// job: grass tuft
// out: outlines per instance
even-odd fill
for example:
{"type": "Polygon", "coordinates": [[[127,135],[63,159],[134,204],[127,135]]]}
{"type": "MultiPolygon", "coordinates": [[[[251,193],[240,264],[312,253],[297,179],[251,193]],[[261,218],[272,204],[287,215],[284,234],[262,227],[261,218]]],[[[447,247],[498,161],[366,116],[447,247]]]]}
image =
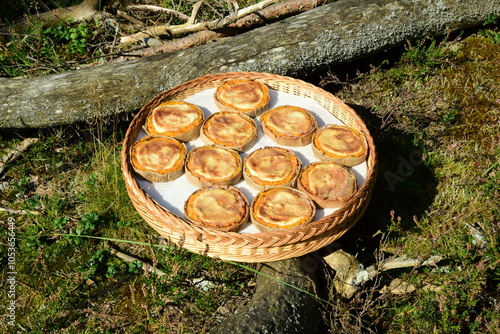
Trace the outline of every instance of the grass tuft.
{"type": "MultiPolygon", "coordinates": [[[[355,323],[359,331],[371,332],[375,329],[369,325],[363,325],[362,319],[376,319],[376,329],[388,333],[419,333],[426,331],[441,333],[488,333],[500,323],[498,298],[500,291],[499,271],[500,251],[498,240],[500,229],[499,203],[500,123],[500,74],[496,69],[500,60],[496,30],[492,29],[454,40],[426,40],[416,44],[408,44],[406,51],[389,67],[385,61],[379,66],[374,66],[369,73],[359,73],[357,79],[343,85],[336,95],[362,111],[375,137],[380,163],[379,181],[370,205],[357,231],[360,244],[369,245],[374,244],[373,235],[378,230],[392,235],[376,248],[396,255],[424,259],[432,255],[444,256],[444,261],[434,268],[416,268],[380,274],[380,287],[369,283],[362,290],[357,301],[350,301],[347,309],[371,309],[371,314],[359,314],[339,322],[339,318],[331,320],[331,328],[345,332],[355,323]],[[382,286],[399,277],[416,288],[414,292],[401,295],[380,293],[382,286]],[[429,284],[437,288],[430,290],[425,287],[429,284]]],[[[323,82],[338,84],[339,79],[332,75],[323,82]]],[[[368,253],[363,256],[370,261],[378,260],[368,253]]]]}

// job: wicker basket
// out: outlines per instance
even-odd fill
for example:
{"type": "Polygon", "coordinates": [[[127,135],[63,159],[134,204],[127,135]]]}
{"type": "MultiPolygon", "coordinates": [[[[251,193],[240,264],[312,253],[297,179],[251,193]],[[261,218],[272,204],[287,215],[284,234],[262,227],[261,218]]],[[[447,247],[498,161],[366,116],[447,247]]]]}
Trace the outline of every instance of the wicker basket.
{"type": "Polygon", "coordinates": [[[209,75],[181,84],[158,95],[141,109],[131,123],[125,136],[122,153],[122,168],[128,193],[134,206],[149,225],[155,229],[162,236],[191,251],[212,257],[241,262],[268,262],[300,256],[317,250],[335,241],[351,228],[360,218],[368,204],[376,177],[377,161],[373,140],[364,123],[352,109],[331,94],[313,85],[293,78],[263,73],[241,72],[234,72],[221,74],[209,75]],[[141,130],[148,112],[165,100],[181,100],[198,92],[211,88],[215,88],[232,78],[245,78],[257,80],[273,89],[314,100],[344,123],[361,131],[366,135],[369,148],[366,181],[346,205],[335,212],[305,226],[278,232],[249,234],[250,233],[223,232],[194,226],[161,206],[142,189],[134,177],[133,170],[130,164],[129,149],[136,139],[141,130]]]}

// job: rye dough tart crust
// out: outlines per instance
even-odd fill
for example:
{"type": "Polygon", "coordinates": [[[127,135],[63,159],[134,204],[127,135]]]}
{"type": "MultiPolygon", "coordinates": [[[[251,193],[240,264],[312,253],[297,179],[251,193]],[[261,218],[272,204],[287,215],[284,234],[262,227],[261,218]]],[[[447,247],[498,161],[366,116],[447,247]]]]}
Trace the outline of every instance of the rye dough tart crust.
{"type": "Polygon", "coordinates": [[[197,225],[224,231],[236,231],[244,224],[248,221],[249,215],[249,206],[248,199],[240,190],[233,186],[215,186],[201,188],[197,190],[189,196],[184,206],[184,211],[187,219],[191,222],[197,225]]]}
{"type": "Polygon", "coordinates": [[[312,221],[316,212],[315,204],[306,194],[299,190],[289,187],[276,187],[258,193],[251,204],[250,215],[252,223],[262,232],[278,231],[304,225],[312,221]]]}
{"type": "Polygon", "coordinates": [[[368,147],[366,139],[362,133],[353,128],[340,125],[327,124],[316,131],[312,141],[313,152],[317,158],[323,161],[327,161],[336,162],[351,167],[359,164],[366,159],[368,151],[368,147]]]}
{"type": "Polygon", "coordinates": [[[151,182],[165,182],[174,180],[184,173],[184,163],[187,150],[186,145],[175,139],[166,137],[155,137],[147,136],[134,143],[131,147],[130,151],[131,163],[135,172],[151,182]]]}
{"type": "Polygon", "coordinates": [[[245,181],[255,189],[260,191],[279,186],[295,186],[295,182],[299,174],[301,166],[301,161],[293,151],[282,147],[266,146],[250,153],[245,159],[243,167],[243,174],[245,181]]]}
{"type": "Polygon", "coordinates": [[[242,173],[242,162],[241,158],[237,152],[231,149],[213,145],[194,147],[188,154],[186,158],[185,168],[186,176],[189,182],[198,187],[215,186],[232,185],[240,180],[242,173]]]}
{"type": "Polygon", "coordinates": [[[332,162],[314,162],[305,166],[302,171],[297,182],[297,188],[307,193],[321,208],[338,208],[345,204],[354,194],[357,190],[357,181],[355,175],[345,166],[332,162]]]}
{"type": "Polygon", "coordinates": [[[274,141],[280,145],[296,147],[308,145],[311,141],[312,137],[318,126],[315,118],[307,109],[296,106],[284,105],[286,106],[280,106],[267,111],[260,118],[264,133],[274,141]]]}
{"type": "Polygon", "coordinates": [[[146,131],[149,135],[156,136],[161,136],[172,137],[184,141],[190,141],[195,139],[199,136],[200,128],[204,118],[204,115],[201,109],[197,105],[182,101],[168,101],[162,103],[150,111],[146,119],[145,125],[146,131]]]}
{"type": "Polygon", "coordinates": [[[269,91],[266,85],[257,81],[249,79],[233,79],[225,82],[217,88],[214,94],[215,104],[222,110],[234,111],[243,113],[251,117],[255,117],[259,115],[268,108],[270,98],[269,91]]]}
{"type": "Polygon", "coordinates": [[[217,112],[208,117],[203,123],[200,137],[205,144],[210,144],[219,145],[239,151],[244,152],[253,146],[256,142],[258,137],[257,130],[257,126],[254,120],[248,116],[242,113],[226,111],[220,111],[222,112],[217,112]]]}

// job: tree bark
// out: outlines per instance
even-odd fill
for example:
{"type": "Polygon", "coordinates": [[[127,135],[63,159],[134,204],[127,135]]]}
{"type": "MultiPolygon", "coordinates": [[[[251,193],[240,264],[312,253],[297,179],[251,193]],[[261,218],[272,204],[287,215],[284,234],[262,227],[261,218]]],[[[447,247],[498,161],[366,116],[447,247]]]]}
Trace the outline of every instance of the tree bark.
{"type": "Polygon", "coordinates": [[[314,273],[305,264],[306,257],[301,257],[261,264],[257,269],[259,273],[256,280],[256,290],[251,301],[210,331],[210,334],[236,334],[259,333],[288,334],[317,334],[321,319],[320,303],[310,295],[316,295],[316,281],[314,273]]]}
{"type": "Polygon", "coordinates": [[[452,31],[464,29],[481,24],[492,14],[500,16],[500,0],[340,0],[278,22],[223,40],[185,50],[142,58],[137,60],[28,79],[0,79],[0,128],[34,128],[73,123],[137,109],[159,93],[183,82],[208,74],[235,71],[254,71],[301,77],[323,71],[329,67],[370,55],[390,48],[410,40],[445,34],[447,30],[452,31]]]}

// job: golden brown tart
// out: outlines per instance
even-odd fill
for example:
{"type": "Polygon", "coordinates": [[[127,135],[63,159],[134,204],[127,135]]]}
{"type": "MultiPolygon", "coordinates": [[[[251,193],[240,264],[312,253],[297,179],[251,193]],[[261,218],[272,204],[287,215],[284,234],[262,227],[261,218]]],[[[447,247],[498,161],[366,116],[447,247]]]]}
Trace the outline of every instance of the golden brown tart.
{"type": "Polygon", "coordinates": [[[188,154],[186,160],[185,168],[187,179],[194,185],[200,187],[220,185],[232,185],[240,180],[242,173],[242,162],[241,158],[237,152],[231,149],[213,145],[194,147],[188,154]]]}
{"type": "Polygon", "coordinates": [[[257,81],[248,79],[233,79],[225,82],[217,88],[214,94],[215,103],[221,110],[241,112],[251,117],[255,117],[259,115],[268,108],[270,98],[269,91],[266,85],[257,81]]]}
{"type": "Polygon", "coordinates": [[[166,137],[155,137],[147,136],[134,143],[131,147],[130,151],[131,163],[136,173],[148,180],[152,182],[165,182],[173,180],[183,174],[184,170],[184,165],[187,149],[183,143],[175,139],[166,137]]]}
{"type": "Polygon", "coordinates": [[[213,144],[222,146],[243,152],[247,150],[254,145],[258,138],[257,131],[257,126],[254,120],[245,114],[234,112],[223,111],[212,114],[204,122],[201,131],[201,139],[206,144],[213,144]]]}
{"type": "Polygon", "coordinates": [[[285,105],[274,108],[264,113],[260,118],[264,133],[274,141],[281,145],[295,147],[308,145],[311,141],[311,139],[318,126],[315,117],[306,109],[301,107],[285,105]]]}
{"type": "Polygon", "coordinates": [[[314,202],[303,192],[294,188],[288,187],[276,187],[258,193],[251,204],[250,215],[253,224],[262,232],[267,232],[283,230],[307,224],[313,220],[316,212],[316,208],[314,202]]]}
{"type": "Polygon", "coordinates": [[[153,136],[163,136],[172,137],[184,141],[190,141],[195,139],[199,136],[200,128],[204,118],[202,110],[197,105],[182,101],[168,101],[163,103],[151,110],[147,117],[145,124],[146,132],[153,136]]]}
{"type": "Polygon", "coordinates": [[[193,223],[202,226],[224,231],[236,231],[244,224],[248,221],[249,213],[249,206],[248,199],[240,190],[233,186],[211,186],[198,189],[186,200],[184,207],[184,211],[187,219],[193,223]]]}
{"type": "Polygon", "coordinates": [[[281,186],[295,186],[295,182],[300,171],[301,166],[301,162],[294,152],[286,148],[270,146],[261,148],[253,151],[245,158],[243,169],[243,175],[247,183],[257,190],[264,190],[272,187],[281,186]]]}
{"type": "Polygon", "coordinates": [[[317,158],[323,161],[327,161],[336,162],[351,167],[359,164],[365,160],[368,152],[368,148],[365,136],[360,132],[353,128],[341,125],[328,124],[316,130],[312,143],[313,151],[317,158]]]}
{"type": "Polygon", "coordinates": [[[357,190],[357,181],[355,175],[345,166],[332,162],[314,162],[305,166],[302,171],[297,182],[297,188],[307,193],[321,208],[336,208],[343,205],[354,195],[357,190]]]}

